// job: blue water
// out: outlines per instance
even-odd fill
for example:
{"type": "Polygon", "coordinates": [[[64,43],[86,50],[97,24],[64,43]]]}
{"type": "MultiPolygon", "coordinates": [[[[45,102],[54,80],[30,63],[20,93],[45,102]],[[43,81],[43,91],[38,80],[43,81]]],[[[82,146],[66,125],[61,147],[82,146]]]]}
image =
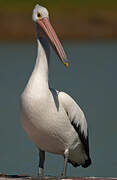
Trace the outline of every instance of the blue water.
{"type": "MultiPolygon", "coordinates": [[[[68,167],[68,176],[94,176],[117,177],[117,42],[82,43],[70,43],[66,42],[64,46],[66,50],[70,64],[67,70],[58,59],[54,53],[52,53],[50,69],[50,83],[52,87],[65,91],[73,97],[82,108],[86,116],[89,125],[90,141],[90,149],[92,160],[92,164],[88,169],[80,168],[73,168],[70,164],[68,167]]],[[[0,172],[8,174],[29,174],[35,176],[37,172],[38,162],[38,152],[34,144],[30,140],[22,128],[20,121],[19,104],[20,96],[28,80],[33,68],[36,56],[36,43],[1,43],[0,46],[0,172]]],[[[60,176],[63,166],[63,158],[60,156],[56,156],[48,153],[46,154],[45,175],[51,175],[60,176]]]]}

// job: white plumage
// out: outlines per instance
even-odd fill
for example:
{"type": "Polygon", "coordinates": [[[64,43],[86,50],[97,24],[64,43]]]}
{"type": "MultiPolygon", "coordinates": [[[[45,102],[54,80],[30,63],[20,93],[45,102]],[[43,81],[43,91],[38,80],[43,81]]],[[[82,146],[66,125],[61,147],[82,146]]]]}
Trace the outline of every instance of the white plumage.
{"type": "Polygon", "coordinates": [[[59,92],[56,90],[49,88],[48,81],[48,68],[50,53],[49,40],[50,40],[60,58],[65,65],[68,66],[68,64],[65,53],[52,27],[49,22],[47,9],[43,8],[42,6],[36,5],[33,11],[32,17],[35,24],[38,48],[36,63],[34,69],[27,85],[21,97],[21,118],[22,124],[25,130],[29,136],[39,149],[40,154],[39,171],[39,175],[42,176],[43,172],[45,156],[45,152],[49,152],[62,155],[65,157],[64,164],[63,177],[66,173],[67,162],[71,162],[74,167],[81,165],[84,167],[88,167],[91,163],[89,154],[88,139],[87,125],[85,117],[81,109],[72,98],[67,94],[63,92],[59,92]]]}

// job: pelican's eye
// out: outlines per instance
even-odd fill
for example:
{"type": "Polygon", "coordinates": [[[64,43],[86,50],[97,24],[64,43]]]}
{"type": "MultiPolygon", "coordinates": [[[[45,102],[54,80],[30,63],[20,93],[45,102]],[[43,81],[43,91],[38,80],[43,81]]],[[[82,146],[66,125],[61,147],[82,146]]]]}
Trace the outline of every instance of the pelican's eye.
{"type": "Polygon", "coordinates": [[[43,17],[41,15],[38,11],[37,16],[39,19],[43,17]]]}

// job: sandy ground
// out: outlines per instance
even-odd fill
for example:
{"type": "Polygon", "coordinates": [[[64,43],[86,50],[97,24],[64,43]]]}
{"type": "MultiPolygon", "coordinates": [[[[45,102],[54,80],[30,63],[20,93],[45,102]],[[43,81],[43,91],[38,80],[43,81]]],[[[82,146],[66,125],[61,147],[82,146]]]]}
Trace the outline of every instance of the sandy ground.
{"type": "Polygon", "coordinates": [[[109,177],[108,178],[98,177],[66,177],[64,178],[60,177],[62,178],[58,177],[41,177],[43,178],[36,177],[32,177],[25,175],[10,175],[0,174],[0,180],[18,180],[16,179],[21,180],[29,180],[27,179],[32,180],[66,180],[64,179],[69,180],[117,180],[117,178],[113,178],[109,177]]]}

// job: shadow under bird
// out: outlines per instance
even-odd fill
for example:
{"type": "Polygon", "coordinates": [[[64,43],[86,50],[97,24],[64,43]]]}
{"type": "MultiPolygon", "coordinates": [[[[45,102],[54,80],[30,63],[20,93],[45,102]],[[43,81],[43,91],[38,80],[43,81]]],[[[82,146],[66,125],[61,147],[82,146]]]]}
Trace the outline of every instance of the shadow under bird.
{"type": "Polygon", "coordinates": [[[24,91],[21,96],[21,119],[23,127],[31,139],[36,145],[39,150],[39,169],[38,176],[44,176],[44,170],[45,152],[48,152],[61,155],[64,157],[64,166],[62,174],[64,176],[66,176],[67,164],[69,161],[74,167],[81,166],[85,168],[91,164],[91,161],[89,153],[88,132],[87,123],[84,114],[80,108],[73,99],[69,95],[64,92],[60,92],[55,89],[50,88],[48,82],[48,73],[50,54],[50,43],[55,50],[63,64],[68,68],[68,61],[66,55],[60,42],[54,30],[49,21],[49,15],[47,9],[39,5],[36,5],[33,11],[32,18],[34,22],[35,26],[36,35],[38,48],[37,49],[37,56],[35,65],[32,74],[24,91]]]}

